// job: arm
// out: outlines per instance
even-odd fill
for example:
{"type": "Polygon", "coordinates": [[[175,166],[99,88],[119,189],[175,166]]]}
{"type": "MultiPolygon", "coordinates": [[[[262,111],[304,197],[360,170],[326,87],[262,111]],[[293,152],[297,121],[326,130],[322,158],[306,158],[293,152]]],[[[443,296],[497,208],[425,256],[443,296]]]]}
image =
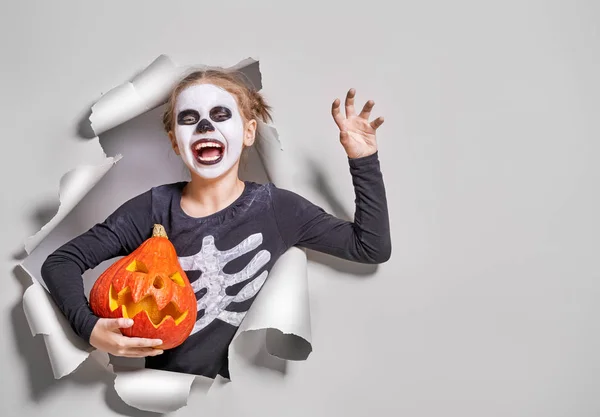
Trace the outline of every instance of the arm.
{"type": "Polygon", "coordinates": [[[152,227],[151,204],[151,196],[149,191],[124,203],[103,222],[95,225],[87,231],[68,242],[47,257],[41,268],[41,275],[49,290],[51,296],[70,323],[74,331],[88,343],[93,329],[99,319],[92,311],[85,295],[82,275],[86,270],[94,268],[102,262],[118,256],[123,256],[131,252],[151,235],[152,227]]]}
{"type": "Polygon", "coordinates": [[[354,104],[355,91],[351,89],[347,94],[345,103],[346,119],[340,113],[340,102],[337,98],[332,105],[332,115],[340,131],[340,141],[347,154],[355,192],[355,211],[354,222],[345,221],[328,214],[324,210],[298,195],[288,191],[276,189],[273,195],[273,205],[280,233],[286,245],[291,246],[297,245],[346,259],[364,263],[383,263],[391,257],[391,241],[386,194],[378,156],[376,131],[383,123],[382,116],[369,123],[368,119],[374,104],[370,99],[365,105],[359,115],[355,115],[354,104]]]}
{"type": "Polygon", "coordinates": [[[340,219],[326,212],[303,197],[290,191],[274,188],[272,193],[274,210],[281,236],[287,246],[300,246],[356,262],[376,264],[385,262],[391,257],[391,244],[386,194],[377,153],[361,158],[348,160],[355,191],[355,209],[354,222],[340,219]]]}

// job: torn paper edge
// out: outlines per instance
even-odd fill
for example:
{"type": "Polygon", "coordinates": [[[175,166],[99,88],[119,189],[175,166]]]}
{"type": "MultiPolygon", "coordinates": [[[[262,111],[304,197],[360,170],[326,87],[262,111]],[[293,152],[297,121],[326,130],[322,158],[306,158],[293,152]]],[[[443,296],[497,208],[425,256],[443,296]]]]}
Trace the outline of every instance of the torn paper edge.
{"type": "Polygon", "coordinates": [[[76,335],[70,326],[67,320],[51,298],[47,291],[24,266],[19,265],[30,278],[33,283],[25,291],[23,297],[23,305],[26,318],[33,336],[39,334],[43,335],[44,340],[55,379],[61,378],[76,370],[79,366],[89,355],[93,348],[76,335]]]}
{"type": "Polygon", "coordinates": [[[113,157],[107,157],[103,163],[99,165],[86,165],[75,168],[69,171],[61,178],[59,186],[59,209],[53,218],[36,233],[32,236],[26,239],[24,247],[27,253],[30,255],[39,244],[71,211],[79,202],[122,157],[120,154],[113,157]]]}
{"type": "Polygon", "coordinates": [[[273,330],[302,339],[305,343],[299,353],[291,358],[283,357],[279,351],[275,338],[266,338],[266,350],[270,354],[281,359],[296,360],[305,360],[312,351],[310,320],[307,279],[307,258],[304,250],[293,246],[281,256],[282,263],[276,263],[271,271],[271,276],[264,284],[257,296],[252,308],[248,312],[237,331],[229,347],[230,369],[232,380],[235,380],[234,354],[238,346],[238,338],[245,333],[251,331],[266,330],[267,334],[273,330]],[[297,320],[291,322],[285,318],[295,317],[297,320]],[[298,293],[305,296],[297,297],[298,293]],[[290,297],[290,292],[296,296],[290,297]],[[275,343],[269,343],[271,339],[275,343]]]}
{"type": "MultiPolygon", "coordinates": [[[[43,334],[54,375],[57,380],[75,371],[90,355],[116,376],[114,386],[121,399],[129,405],[145,411],[162,412],[174,411],[186,405],[193,380],[210,380],[210,384],[204,383],[207,392],[215,380],[195,375],[148,369],[115,370],[109,363],[108,355],[93,348],[78,338],[41,283],[21,264],[24,271],[30,276],[32,283],[23,296],[23,306],[32,335],[43,334]],[[148,392],[153,392],[151,381],[157,381],[162,389],[170,393],[169,400],[153,394],[152,399],[141,395],[133,387],[143,387],[148,392]]],[[[176,67],[166,55],[161,55],[132,80],[112,89],[93,105],[90,121],[97,137],[104,132],[163,104],[166,100],[165,96],[189,67],[176,67]]],[[[122,156],[109,157],[100,165],[79,167],[70,171],[61,179],[59,197],[60,205],[57,214],[37,233],[26,240],[26,250],[29,255],[39,244],[68,214],[122,156]]],[[[251,312],[268,303],[256,299],[235,336],[234,341],[245,331],[278,329],[282,334],[295,335],[306,341],[308,347],[305,357],[312,351],[310,336],[310,319],[296,323],[281,323],[274,325],[267,323],[251,323],[258,314],[251,312]]],[[[259,137],[262,133],[265,139],[258,150],[270,180],[281,187],[285,180],[279,181],[283,171],[279,168],[270,166],[274,146],[283,149],[275,127],[259,122],[259,137]]],[[[296,262],[306,263],[305,251],[292,247],[274,266],[275,271],[285,271],[286,259],[292,259],[296,262]]],[[[290,284],[284,279],[276,279],[278,274],[271,272],[268,286],[258,294],[263,294],[260,300],[271,299],[269,295],[290,284]]],[[[238,70],[258,62],[249,58],[230,68],[238,70]]],[[[296,307],[303,305],[308,314],[308,293],[296,307]]],[[[267,351],[281,358],[269,344],[268,336],[265,340],[267,351]]],[[[302,281],[307,272],[304,268],[298,275],[302,281]]],[[[230,357],[234,352],[233,341],[229,349],[230,357]]],[[[283,317],[278,310],[274,317],[283,317]]],[[[286,277],[286,272],[279,272],[282,278],[286,277]]]]}
{"type": "Polygon", "coordinates": [[[155,108],[164,103],[169,92],[177,82],[183,70],[175,65],[170,58],[165,55],[160,55],[140,73],[131,80],[115,87],[102,96],[92,107],[92,113],[89,119],[93,130],[97,136],[142,114],[155,108]]]}
{"type": "MultiPolygon", "coordinates": [[[[160,55],[147,67],[132,79],[110,90],[99,99],[92,107],[92,113],[89,119],[93,130],[97,136],[142,114],[157,108],[166,102],[171,91],[186,72],[198,69],[208,69],[213,68],[220,69],[220,67],[202,65],[177,67],[167,55],[160,55]]],[[[227,70],[238,71],[259,62],[251,58],[246,58],[227,70]]]]}

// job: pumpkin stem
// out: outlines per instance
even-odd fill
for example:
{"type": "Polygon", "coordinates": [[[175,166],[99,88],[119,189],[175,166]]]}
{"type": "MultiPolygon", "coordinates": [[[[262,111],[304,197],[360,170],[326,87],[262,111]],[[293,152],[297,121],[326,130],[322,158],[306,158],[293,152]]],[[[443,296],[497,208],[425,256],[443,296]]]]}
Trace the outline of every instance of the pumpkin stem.
{"type": "Polygon", "coordinates": [[[162,225],[158,224],[154,224],[153,231],[153,237],[161,237],[168,238],[166,231],[162,225]]]}

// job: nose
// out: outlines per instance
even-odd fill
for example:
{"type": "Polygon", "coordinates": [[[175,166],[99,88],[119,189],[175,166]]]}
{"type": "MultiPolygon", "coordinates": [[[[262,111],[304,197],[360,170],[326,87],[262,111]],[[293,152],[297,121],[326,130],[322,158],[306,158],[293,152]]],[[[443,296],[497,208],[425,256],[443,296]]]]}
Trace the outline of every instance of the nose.
{"type": "Polygon", "coordinates": [[[215,130],[212,124],[206,119],[202,119],[198,124],[196,130],[197,133],[204,133],[215,130]]]}
{"type": "Polygon", "coordinates": [[[159,289],[163,288],[165,284],[165,282],[162,276],[158,275],[154,277],[153,284],[152,284],[154,288],[159,289]]]}

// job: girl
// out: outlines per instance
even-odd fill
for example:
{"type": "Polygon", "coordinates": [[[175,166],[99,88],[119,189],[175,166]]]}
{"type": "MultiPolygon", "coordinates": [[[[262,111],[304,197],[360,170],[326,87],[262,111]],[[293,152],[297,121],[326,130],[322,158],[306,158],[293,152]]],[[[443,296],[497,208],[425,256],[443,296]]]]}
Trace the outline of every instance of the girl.
{"type": "Polygon", "coordinates": [[[124,203],[104,221],[60,247],[45,260],[41,272],[51,295],[78,335],[96,348],[118,356],[145,357],[146,367],[213,377],[219,374],[229,379],[227,360],[228,345],[277,259],[292,246],[304,247],[360,263],[383,263],[390,258],[391,245],[386,195],[377,152],[376,132],[384,118],[368,121],[374,102],[368,101],[357,116],[354,107],[355,90],[348,91],[345,102],[345,117],[341,114],[339,98],[332,103],[332,116],[340,131],[340,141],[346,152],[355,190],[356,204],[354,223],[338,219],[299,195],[272,185],[239,180],[238,171],[242,150],[254,143],[258,117],[266,122],[271,120],[270,109],[260,93],[249,88],[232,72],[210,70],[193,72],[179,82],[169,98],[163,118],[164,127],[174,150],[190,170],[191,180],[154,187],[124,203]],[[129,254],[150,236],[155,223],[163,224],[196,293],[198,314],[194,329],[184,343],[173,349],[159,350],[160,340],[124,337],[119,329],[133,325],[131,319],[104,319],[94,315],[85,296],[82,274],[106,260],[129,254]]]}

